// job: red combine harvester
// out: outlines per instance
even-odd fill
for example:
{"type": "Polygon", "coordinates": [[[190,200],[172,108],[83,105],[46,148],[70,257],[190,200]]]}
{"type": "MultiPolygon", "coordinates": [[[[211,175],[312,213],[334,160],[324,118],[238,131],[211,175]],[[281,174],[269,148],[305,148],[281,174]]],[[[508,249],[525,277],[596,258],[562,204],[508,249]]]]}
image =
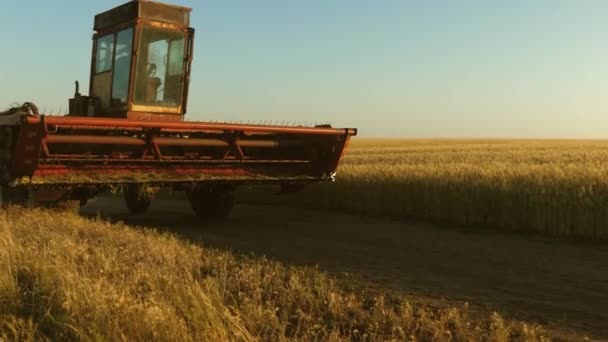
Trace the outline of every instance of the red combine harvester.
{"type": "Polygon", "coordinates": [[[338,129],[327,126],[306,127],[234,124],[185,121],[195,31],[189,25],[191,9],[144,0],[135,0],[95,16],[89,96],[79,94],[77,83],[75,97],[69,100],[69,114],[63,116],[41,115],[34,104],[28,103],[0,114],[0,179],[3,203],[56,203],[69,200],[78,200],[82,203],[104,191],[115,188],[122,188],[127,208],[134,213],[146,212],[152,196],[149,190],[163,186],[185,191],[195,213],[202,218],[223,217],[229,214],[234,202],[235,190],[238,185],[265,184],[279,184],[284,192],[291,192],[318,181],[331,181],[351,136],[356,135],[356,129],[338,129]]]}

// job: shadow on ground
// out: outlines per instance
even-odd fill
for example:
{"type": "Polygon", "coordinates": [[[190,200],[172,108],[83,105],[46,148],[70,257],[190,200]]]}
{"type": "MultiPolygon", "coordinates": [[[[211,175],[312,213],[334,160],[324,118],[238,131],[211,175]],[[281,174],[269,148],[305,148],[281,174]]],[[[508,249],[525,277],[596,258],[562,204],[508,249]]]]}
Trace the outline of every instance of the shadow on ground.
{"type": "Polygon", "coordinates": [[[467,302],[482,309],[495,310],[520,319],[536,321],[549,327],[585,331],[608,338],[608,245],[590,242],[575,242],[550,238],[476,230],[468,231],[425,225],[407,224],[383,219],[362,217],[331,212],[275,206],[237,206],[232,216],[224,221],[202,222],[193,215],[187,202],[167,199],[156,200],[146,215],[129,215],[120,199],[105,196],[81,209],[81,214],[89,216],[100,215],[111,220],[121,220],[128,224],[152,227],[171,232],[196,243],[246,254],[264,255],[282,262],[299,265],[319,265],[321,269],[335,273],[349,272],[359,275],[369,286],[398,291],[407,295],[432,299],[444,298],[452,302],[467,302]]]}

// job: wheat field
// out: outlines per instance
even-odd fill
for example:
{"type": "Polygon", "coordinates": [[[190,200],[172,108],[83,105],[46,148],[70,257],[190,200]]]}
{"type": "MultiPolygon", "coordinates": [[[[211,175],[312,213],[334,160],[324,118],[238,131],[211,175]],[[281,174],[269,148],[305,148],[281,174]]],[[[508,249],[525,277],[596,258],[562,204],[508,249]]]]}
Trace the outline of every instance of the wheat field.
{"type": "Polygon", "coordinates": [[[447,304],[438,308],[410,301],[396,295],[367,294],[354,287],[352,280],[347,287],[316,268],[289,266],[254,256],[240,256],[224,251],[205,248],[147,229],[82,218],[73,213],[47,210],[8,208],[0,216],[0,341],[253,341],[541,341],[549,339],[546,331],[537,325],[503,319],[498,313],[471,314],[467,306],[456,307],[447,304]]]}
{"type": "MultiPolygon", "coordinates": [[[[533,140],[387,140],[353,139],[339,169],[336,183],[314,185],[291,198],[279,197],[267,200],[275,202],[289,202],[304,205],[438,223],[536,232],[546,234],[600,238],[608,238],[608,141],[533,140]]],[[[244,196],[246,200],[257,200],[255,196],[250,196],[247,189],[244,196]]]]}

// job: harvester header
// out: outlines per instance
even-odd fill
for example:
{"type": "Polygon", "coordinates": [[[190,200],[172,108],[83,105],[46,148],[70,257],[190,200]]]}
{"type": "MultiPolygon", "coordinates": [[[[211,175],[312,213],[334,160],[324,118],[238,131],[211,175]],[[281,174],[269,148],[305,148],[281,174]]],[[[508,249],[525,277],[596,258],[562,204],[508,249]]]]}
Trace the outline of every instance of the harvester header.
{"type": "Polygon", "coordinates": [[[241,185],[277,183],[286,193],[318,181],[333,181],[339,163],[351,137],[356,135],[356,129],[325,126],[297,126],[251,125],[185,121],[191,67],[193,58],[194,29],[190,27],[190,8],[140,0],[135,0],[95,16],[90,76],[89,95],[80,94],[77,83],[75,96],[69,100],[69,113],[64,116],[43,115],[31,101],[0,114],[0,180],[3,202],[24,203],[78,200],[82,203],[111,187],[123,188],[127,207],[134,213],[145,211],[149,206],[152,192],[147,190],[163,186],[185,191],[195,212],[202,217],[220,217],[228,214],[233,204],[236,187],[241,185]]]}

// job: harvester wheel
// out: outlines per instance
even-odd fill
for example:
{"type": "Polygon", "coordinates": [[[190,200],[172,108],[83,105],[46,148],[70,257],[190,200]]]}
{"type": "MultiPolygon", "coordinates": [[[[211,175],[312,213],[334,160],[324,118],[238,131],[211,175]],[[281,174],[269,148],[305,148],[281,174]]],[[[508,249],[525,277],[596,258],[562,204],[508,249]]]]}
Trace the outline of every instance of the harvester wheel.
{"type": "Polygon", "coordinates": [[[204,219],[219,219],[226,218],[231,212],[234,206],[235,200],[235,190],[233,187],[211,186],[198,186],[186,193],[193,210],[198,217],[204,219]]]}
{"type": "Polygon", "coordinates": [[[151,203],[151,199],[152,197],[149,191],[145,187],[136,185],[132,185],[126,187],[124,191],[124,197],[126,205],[130,213],[134,214],[138,214],[145,213],[148,209],[151,203]]]}

